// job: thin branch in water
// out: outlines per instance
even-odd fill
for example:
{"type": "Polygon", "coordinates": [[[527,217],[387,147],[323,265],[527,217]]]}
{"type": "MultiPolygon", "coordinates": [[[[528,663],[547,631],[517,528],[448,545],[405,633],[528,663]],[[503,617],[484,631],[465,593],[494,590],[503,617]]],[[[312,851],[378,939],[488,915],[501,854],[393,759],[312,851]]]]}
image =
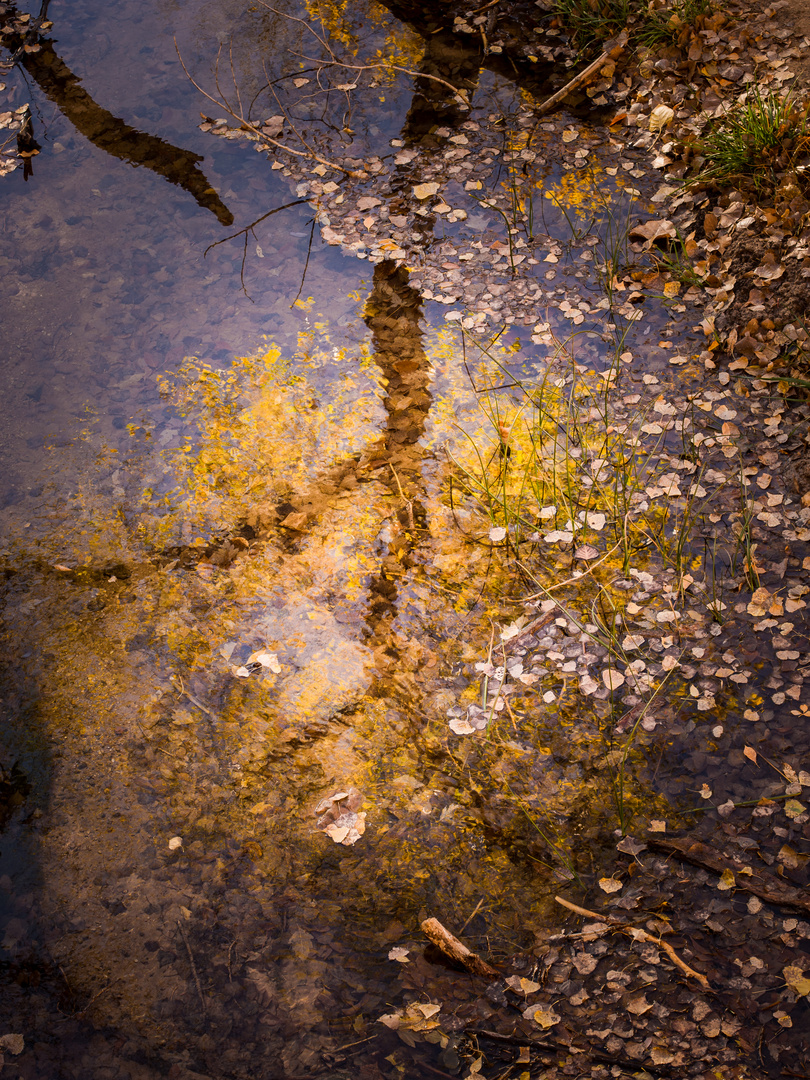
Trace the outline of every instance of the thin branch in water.
{"type": "Polygon", "coordinates": [[[313,241],[316,220],[314,217],[312,221],[306,259],[301,281],[298,292],[293,302],[290,306],[291,310],[294,307],[300,297],[303,290],[313,241]]]}
{"type": "Polygon", "coordinates": [[[226,237],[209,245],[204,252],[204,258],[211,249],[252,230],[257,225],[270,216],[284,210],[299,205],[303,205],[309,201],[305,199],[299,199],[275,208],[262,215],[249,225],[226,237]]]}
{"type": "Polygon", "coordinates": [[[220,98],[215,97],[203,89],[199,83],[192,77],[182,58],[175,37],[174,42],[179,61],[184,72],[191,83],[206,99],[225,111],[240,124],[241,128],[256,135],[257,139],[295,156],[315,160],[329,168],[342,173],[356,179],[367,179],[367,174],[349,169],[344,166],[326,159],[309,149],[305,150],[298,150],[272,137],[232,109],[222,94],[220,98]]]}

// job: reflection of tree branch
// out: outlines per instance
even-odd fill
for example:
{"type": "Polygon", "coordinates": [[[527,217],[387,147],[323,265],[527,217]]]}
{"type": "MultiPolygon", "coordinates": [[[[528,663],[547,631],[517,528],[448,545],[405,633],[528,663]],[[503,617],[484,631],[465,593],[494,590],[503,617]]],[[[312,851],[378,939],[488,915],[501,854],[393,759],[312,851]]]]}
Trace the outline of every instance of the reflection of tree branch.
{"type": "Polygon", "coordinates": [[[242,129],[255,135],[259,141],[266,143],[292,155],[313,160],[330,168],[355,178],[360,178],[360,174],[337,163],[332,162],[322,157],[304,143],[307,149],[301,150],[291,147],[269,135],[259,127],[253,124],[240,112],[234,111],[222,94],[219,99],[205,91],[193,78],[186,67],[178,50],[178,58],[185,74],[194,87],[208,100],[224,110],[241,125],[242,129]]]}
{"type": "MultiPolygon", "coordinates": [[[[77,130],[96,146],[112,156],[149,169],[189,192],[201,206],[209,210],[225,225],[232,224],[234,218],[197,166],[204,157],[172,145],[157,137],[139,131],[97,104],[82,86],[79,79],[56,53],[52,43],[36,35],[37,51],[21,51],[20,62],[46,95],[54,102],[77,130]]],[[[3,45],[15,54],[29,44],[27,35],[4,34],[3,45]]],[[[0,15],[0,29],[6,26],[19,15],[13,6],[8,6],[0,15]]]]}
{"type": "Polygon", "coordinates": [[[270,216],[288,208],[307,203],[307,199],[300,199],[282,205],[267,212],[247,226],[228,236],[209,245],[202,254],[204,258],[210,250],[239,236],[244,234],[244,244],[240,275],[241,286],[245,296],[252,300],[247,291],[244,280],[244,275],[247,252],[248,235],[253,234],[255,240],[254,227],[270,216]]]}

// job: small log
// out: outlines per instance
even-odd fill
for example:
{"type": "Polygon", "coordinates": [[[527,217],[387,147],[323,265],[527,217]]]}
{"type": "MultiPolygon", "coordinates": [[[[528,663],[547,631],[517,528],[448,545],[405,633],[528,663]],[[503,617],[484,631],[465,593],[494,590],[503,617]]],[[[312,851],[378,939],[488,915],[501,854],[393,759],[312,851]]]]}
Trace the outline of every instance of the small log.
{"type": "Polygon", "coordinates": [[[545,100],[535,111],[535,116],[543,116],[550,112],[572,92],[589,81],[607,62],[618,59],[623,51],[628,39],[626,31],[622,31],[617,37],[606,43],[606,47],[600,56],[553,95],[545,100]]]}
{"type": "Polygon", "coordinates": [[[710,846],[689,837],[666,837],[659,834],[652,834],[645,837],[648,848],[675,855],[692,864],[721,874],[728,869],[734,873],[736,887],[770,903],[796,909],[810,914],[810,895],[805,891],[781,882],[774,876],[740,861],[723,856],[710,846]]]}
{"type": "Polygon", "coordinates": [[[452,960],[462,965],[472,973],[490,979],[496,979],[501,977],[501,973],[470,950],[456,937],[451,933],[436,919],[431,917],[421,923],[421,929],[432,943],[442,952],[452,960]]]}

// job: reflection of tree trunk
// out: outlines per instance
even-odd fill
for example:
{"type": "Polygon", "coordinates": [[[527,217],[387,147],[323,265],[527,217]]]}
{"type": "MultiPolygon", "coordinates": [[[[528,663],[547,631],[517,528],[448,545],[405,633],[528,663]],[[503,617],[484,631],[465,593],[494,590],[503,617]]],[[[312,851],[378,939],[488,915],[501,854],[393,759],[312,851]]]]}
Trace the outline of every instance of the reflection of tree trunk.
{"type": "MultiPolygon", "coordinates": [[[[134,165],[148,168],[189,192],[201,206],[213,212],[223,225],[233,224],[233,217],[197,166],[203,157],[170,144],[157,137],[140,132],[98,105],[81,85],[80,81],[56,53],[51,42],[38,37],[39,51],[21,53],[20,62],[49,98],[54,101],[66,117],[90,142],[111,155],[134,165]]],[[[17,33],[3,35],[3,45],[14,52],[24,44],[24,39],[17,33]]],[[[0,14],[0,30],[19,15],[13,5],[0,14]]]]}
{"type": "MultiPolygon", "coordinates": [[[[414,95],[401,136],[406,145],[439,146],[444,141],[433,133],[437,126],[455,127],[468,116],[468,111],[460,108],[456,97],[442,84],[433,79],[417,78],[414,95]]],[[[424,54],[419,71],[444,79],[457,88],[469,92],[470,98],[477,85],[483,53],[479,42],[462,40],[456,35],[444,32],[426,38],[424,54]]]]}
{"type": "Polygon", "coordinates": [[[389,488],[399,507],[397,512],[398,532],[390,541],[379,572],[371,579],[368,621],[375,636],[382,642],[382,627],[396,616],[396,580],[411,564],[411,554],[426,523],[426,513],[420,498],[423,484],[421,470],[425,450],[419,445],[432,402],[428,362],[422,346],[420,326],[421,296],[408,283],[407,271],[386,260],[375,267],[373,288],[366,305],[366,322],[373,335],[375,359],[386,381],[387,394],[384,403],[388,418],[386,429],[376,448],[369,453],[369,466],[389,488]]]}
{"type": "MultiPolygon", "coordinates": [[[[530,8],[520,13],[526,20],[519,22],[508,14],[501,16],[497,7],[490,9],[490,37],[493,22],[497,19],[505,44],[502,52],[484,52],[485,28],[480,29],[478,34],[460,33],[454,34],[451,29],[456,15],[464,13],[457,4],[447,2],[426,4],[420,0],[381,0],[385,8],[397,19],[408,24],[425,39],[428,50],[434,37],[448,41],[452,39],[460,50],[479,50],[480,66],[518,84],[520,88],[541,99],[551,92],[549,80],[555,71],[555,64],[539,59],[529,60],[525,52],[525,44],[533,39],[533,30],[547,13],[537,8],[530,8]]],[[[452,83],[454,79],[446,69],[434,72],[452,83]]]]}

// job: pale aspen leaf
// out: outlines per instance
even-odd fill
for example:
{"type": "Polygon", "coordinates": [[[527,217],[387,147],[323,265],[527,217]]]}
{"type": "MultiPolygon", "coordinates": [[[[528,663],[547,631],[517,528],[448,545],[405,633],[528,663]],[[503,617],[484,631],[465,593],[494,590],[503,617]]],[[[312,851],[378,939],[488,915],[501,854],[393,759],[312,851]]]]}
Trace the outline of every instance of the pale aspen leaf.
{"type": "Polygon", "coordinates": [[[518,635],[526,624],[526,617],[521,617],[500,631],[500,639],[505,642],[510,640],[518,635]]]}
{"type": "Polygon", "coordinates": [[[638,634],[633,635],[629,634],[623,638],[621,645],[625,651],[631,651],[639,649],[645,643],[645,636],[638,634]]]}
{"type": "Polygon", "coordinates": [[[605,526],[607,519],[605,514],[594,512],[586,512],[585,519],[588,526],[596,531],[601,531],[605,526]]]}
{"type": "Polygon", "coordinates": [[[574,558],[584,561],[590,561],[596,559],[600,554],[599,550],[592,545],[584,544],[577,547],[574,552],[574,558]]]}
{"type": "Polygon", "coordinates": [[[661,660],[663,671],[671,671],[680,666],[679,661],[675,656],[665,655],[661,660]]]}
{"type": "Polygon", "coordinates": [[[595,693],[598,689],[598,684],[591,676],[586,674],[580,678],[579,687],[580,692],[585,696],[589,696],[595,693]]]}
{"type": "Polygon", "coordinates": [[[5,1051],[15,1056],[21,1053],[24,1048],[24,1038],[22,1034],[14,1033],[10,1033],[0,1036],[0,1052],[5,1051]]]}
{"type": "Polygon", "coordinates": [[[220,654],[225,660],[229,660],[237,644],[235,641],[228,641],[220,650],[220,654]]]}
{"type": "Polygon", "coordinates": [[[517,993],[529,994],[534,993],[540,989],[540,985],[528,979],[515,975],[505,979],[505,985],[510,989],[517,993]]]}
{"type": "Polygon", "coordinates": [[[409,950],[402,947],[393,947],[388,954],[388,959],[402,963],[410,963],[409,950]]]}
{"type": "Polygon", "coordinates": [[[490,529],[488,535],[490,540],[494,543],[498,543],[504,540],[507,535],[507,529],[499,526],[490,529]]]}
{"type": "Polygon", "coordinates": [[[646,845],[630,836],[625,836],[617,843],[616,848],[618,851],[635,856],[646,849],[646,845]]]}
{"type": "Polygon", "coordinates": [[[573,142],[579,137],[579,132],[572,128],[566,128],[562,134],[562,141],[566,144],[573,142]]]}
{"type": "Polygon", "coordinates": [[[747,908],[750,914],[757,914],[763,907],[762,903],[757,897],[753,896],[748,899],[747,908]]]}
{"type": "Polygon", "coordinates": [[[649,826],[649,831],[656,833],[666,833],[666,823],[664,820],[656,819],[651,819],[649,826]]]}
{"type": "Polygon", "coordinates": [[[710,799],[713,793],[711,787],[707,784],[704,783],[700,790],[700,794],[701,798],[706,799],[710,799]]]}
{"type": "Polygon", "coordinates": [[[573,539],[573,533],[566,530],[554,530],[544,535],[544,540],[549,543],[570,543],[573,539]]]}
{"type": "Polygon", "coordinates": [[[640,994],[631,998],[626,1006],[627,1011],[635,1015],[642,1015],[648,1011],[653,1007],[652,1003],[648,1001],[645,994],[640,994]]]}
{"type": "Polygon", "coordinates": [[[715,1038],[720,1034],[721,1028],[721,1023],[719,1017],[710,1017],[701,1027],[701,1031],[707,1038],[715,1038]]]}
{"type": "Polygon", "coordinates": [[[357,200],[356,207],[360,210],[365,211],[373,208],[381,204],[381,200],[372,196],[363,196],[357,200]]]}
{"type": "Polygon", "coordinates": [[[602,672],[602,679],[606,687],[612,691],[619,689],[625,682],[625,678],[623,674],[613,669],[604,669],[602,672]]]}
{"type": "Polygon", "coordinates": [[[429,198],[436,194],[440,188],[440,183],[431,182],[414,186],[413,191],[416,198],[420,200],[424,200],[429,198]]]}
{"type": "Polygon", "coordinates": [[[664,104],[660,104],[653,109],[650,115],[648,124],[650,132],[657,132],[672,122],[675,114],[672,108],[664,104]]]}
{"type": "Polygon", "coordinates": [[[248,660],[248,664],[254,663],[258,663],[263,667],[277,674],[281,672],[281,667],[276,653],[273,653],[263,650],[252,653],[248,660]]]}
{"type": "Polygon", "coordinates": [[[672,221],[664,219],[658,219],[639,224],[631,229],[628,235],[630,240],[643,240],[650,244],[659,239],[677,238],[677,231],[672,221]]]}
{"type": "Polygon", "coordinates": [[[349,826],[339,826],[333,822],[324,829],[326,833],[335,843],[342,844],[349,834],[349,826]]]}
{"type": "Polygon", "coordinates": [[[177,850],[183,846],[183,842],[182,837],[176,836],[169,839],[168,844],[169,850],[177,850]]]}
{"type": "Polygon", "coordinates": [[[735,808],[734,801],[728,800],[727,802],[719,806],[717,809],[718,814],[722,817],[728,817],[732,813],[735,808]]]}
{"type": "Polygon", "coordinates": [[[651,1050],[650,1056],[655,1065],[662,1065],[671,1063],[674,1059],[674,1054],[670,1051],[663,1047],[655,1046],[651,1050]]]}
{"type": "Polygon", "coordinates": [[[746,745],[743,750],[744,756],[750,760],[755,764],[757,764],[757,752],[751,747],[746,745]]]}
{"type": "Polygon", "coordinates": [[[622,883],[614,878],[603,878],[598,879],[599,887],[605,892],[609,894],[622,890],[622,883]]]}
{"type": "Polygon", "coordinates": [[[395,1030],[399,1029],[402,1016],[400,1012],[396,1012],[389,1014],[385,1014],[379,1017],[378,1021],[385,1025],[390,1029],[395,1030]]]}
{"type": "Polygon", "coordinates": [[[463,735],[474,733],[477,729],[470,724],[467,719],[463,717],[453,718],[449,721],[449,725],[454,734],[463,735]]]}
{"type": "Polygon", "coordinates": [[[308,84],[310,80],[306,78],[300,77],[302,78],[297,78],[293,79],[294,86],[297,88],[303,87],[303,86],[308,84]]]}
{"type": "Polygon", "coordinates": [[[776,263],[765,263],[754,269],[753,273],[764,280],[772,281],[781,278],[785,272],[784,266],[776,263]]]}

